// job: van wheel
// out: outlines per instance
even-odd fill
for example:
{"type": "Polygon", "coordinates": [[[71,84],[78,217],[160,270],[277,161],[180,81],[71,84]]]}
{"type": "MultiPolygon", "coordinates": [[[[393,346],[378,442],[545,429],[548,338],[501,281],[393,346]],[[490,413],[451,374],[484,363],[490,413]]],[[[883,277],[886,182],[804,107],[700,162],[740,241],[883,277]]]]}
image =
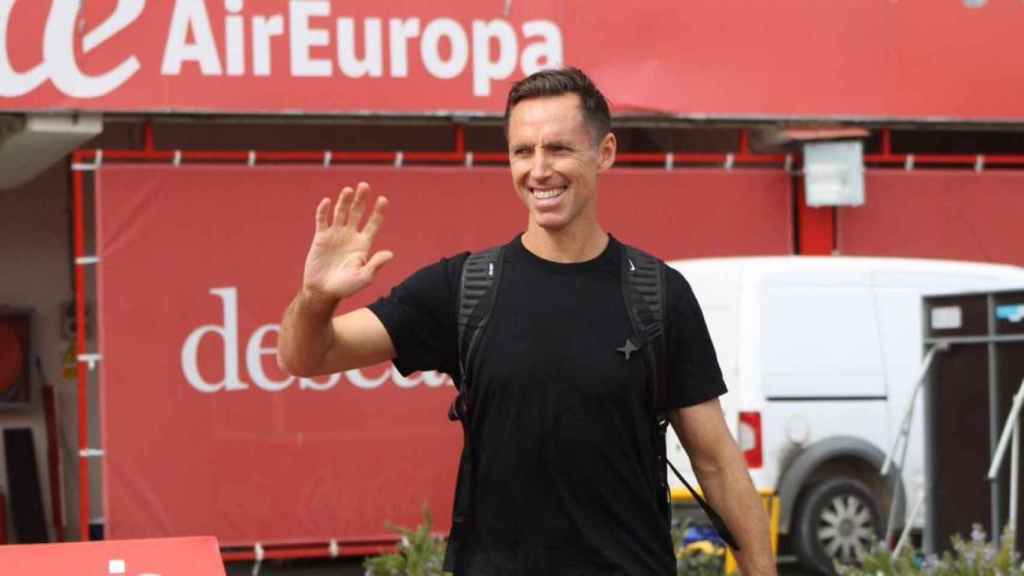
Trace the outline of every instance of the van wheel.
{"type": "Polygon", "coordinates": [[[809,491],[802,500],[797,513],[796,522],[795,546],[798,557],[803,565],[827,574],[835,574],[834,561],[843,564],[858,564],[880,538],[881,520],[876,499],[864,484],[852,478],[834,478],[810,487],[809,491]]]}

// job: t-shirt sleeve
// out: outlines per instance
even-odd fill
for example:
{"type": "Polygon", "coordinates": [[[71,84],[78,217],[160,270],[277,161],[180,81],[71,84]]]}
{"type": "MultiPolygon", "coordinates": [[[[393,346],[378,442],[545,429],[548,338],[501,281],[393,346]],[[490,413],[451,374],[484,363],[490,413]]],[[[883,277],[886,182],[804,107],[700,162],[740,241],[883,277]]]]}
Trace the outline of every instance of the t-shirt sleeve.
{"type": "Polygon", "coordinates": [[[393,288],[388,295],[371,304],[369,308],[383,323],[394,345],[396,357],[393,361],[400,373],[406,376],[419,370],[437,370],[454,376],[457,372],[457,335],[455,303],[461,269],[469,253],[464,253],[451,258],[444,258],[434,264],[424,267],[393,288]]]}
{"type": "Polygon", "coordinates": [[[703,314],[690,285],[678,271],[668,268],[667,273],[667,300],[668,306],[667,331],[667,360],[669,376],[668,401],[670,409],[692,406],[724,394],[726,389],[722,374],[703,314]]]}

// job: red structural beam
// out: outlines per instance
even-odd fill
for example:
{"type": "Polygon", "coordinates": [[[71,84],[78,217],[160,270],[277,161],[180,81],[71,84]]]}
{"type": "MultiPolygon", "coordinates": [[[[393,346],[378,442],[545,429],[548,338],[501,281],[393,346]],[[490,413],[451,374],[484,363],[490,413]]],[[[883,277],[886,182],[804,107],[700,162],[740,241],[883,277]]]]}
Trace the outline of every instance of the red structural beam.
{"type": "Polygon", "coordinates": [[[909,160],[914,166],[929,165],[979,166],[979,161],[982,166],[1024,167],[1024,155],[975,155],[961,154],[955,155],[925,154],[921,155],[913,154],[893,154],[873,154],[865,155],[864,160],[865,164],[892,165],[902,166],[907,164],[909,160]]]}
{"type": "MultiPolygon", "coordinates": [[[[291,545],[270,546],[264,547],[261,554],[263,559],[279,559],[328,558],[334,556],[343,557],[366,556],[377,555],[394,552],[397,544],[397,540],[348,543],[340,542],[334,554],[330,543],[314,543],[291,545]]],[[[250,561],[259,559],[259,555],[254,548],[234,548],[226,547],[221,550],[222,559],[226,562],[250,561]]],[[[440,538],[444,535],[434,534],[440,538]]]]}
{"type": "MultiPolygon", "coordinates": [[[[85,240],[84,179],[82,171],[74,171],[72,177],[74,219],[73,223],[75,270],[75,309],[77,333],[76,338],[76,351],[79,355],[86,352],[85,278],[85,268],[81,260],[85,255],[85,240]]],[[[80,528],[80,540],[89,541],[89,460],[83,453],[89,447],[87,376],[88,364],[79,360],[77,366],[78,388],[78,427],[80,506],[79,512],[80,528]]],[[[82,162],[82,156],[78,151],[72,154],[73,163],[82,162]]]]}
{"type": "MultiPolygon", "coordinates": [[[[102,160],[135,161],[198,162],[225,161],[247,162],[251,160],[257,163],[302,162],[334,164],[344,162],[385,162],[392,163],[398,161],[420,163],[464,163],[470,152],[448,151],[295,151],[219,150],[158,150],[152,149],[130,150],[108,150],[86,149],[75,152],[76,162],[94,162],[102,151],[102,160]]],[[[617,155],[617,160],[625,163],[638,164],[664,165],[671,160],[672,164],[682,166],[687,165],[716,164],[724,166],[785,165],[787,155],[708,153],[681,153],[625,153],[617,155]]],[[[506,163],[509,157],[503,152],[479,152],[472,155],[473,162],[506,163]]]]}
{"type": "Polygon", "coordinates": [[[803,179],[795,177],[794,182],[797,205],[796,223],[797,239],[796,254],[803,255],[828,256],[832,254],[835,248],[835,209],[831,207],[811,207],[807,205],[803,179]]]}

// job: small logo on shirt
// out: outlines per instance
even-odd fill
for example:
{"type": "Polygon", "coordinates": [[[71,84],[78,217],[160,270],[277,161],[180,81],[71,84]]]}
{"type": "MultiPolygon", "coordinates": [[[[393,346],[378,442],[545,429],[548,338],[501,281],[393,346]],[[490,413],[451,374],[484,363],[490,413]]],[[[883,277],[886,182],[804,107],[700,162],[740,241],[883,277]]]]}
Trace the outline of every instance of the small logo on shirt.
{"type": "Polygon", "coordinates": [[[615,349],[619,352],[623,353],[627,361],[629,360],[632,353],[638,351],[639,349],[628,337],[625,343],[622,347],[615,349]]]}

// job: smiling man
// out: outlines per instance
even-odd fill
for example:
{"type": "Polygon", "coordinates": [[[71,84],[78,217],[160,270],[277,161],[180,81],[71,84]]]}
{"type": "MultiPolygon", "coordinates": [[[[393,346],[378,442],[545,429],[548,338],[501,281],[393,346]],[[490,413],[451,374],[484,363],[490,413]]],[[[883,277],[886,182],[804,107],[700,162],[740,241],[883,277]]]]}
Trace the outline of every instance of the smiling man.
{"type": "Polygon", "coordinates": [[[670,540],[664,465],[656,418],[667,418],[687,451],[708,501],[721,515],[741,546],[737,555],[744,574],[775,574],[768,538],[768,522],[737,446],[728,431],[717,399],[726,389],[699,306],[683,276],[663,265],[664,330],[651,340],[637,334],[624,293],[623,274],[633,266],[625,246],[602,229],[597,216],[599,174],[614,165],[616,146],[606,99],[580,70],[571,68],[535,73],[511,89],[505,115],[513,186],[528,212],[526,231],[482,260],[465,252],[421,269],[369,307],[334,316],[338,303],[368,285],[392,253],[371,250],[387,201],[379,197],[365,226],[360,226],[370,186],[343,189],[335,206],[325,198],[316,210],[316,230],[306,263],[302,288],[284,314],[278,360],[290,373],[311,376],[392,360],[403,374],[430,369],[445,371],[460,383],[461,395],[453,411],[463,422],[465,435],[447,563],[456,575],[675,575],[675,560],[670,540]],[[460,314],[460,292],[468,262],[483,262],[501,271],[484,292],[486,323],[477,328],[479,318],[460,314]],[[652,396],[645,347],[663,345],[665,390],[652,396]]]}

